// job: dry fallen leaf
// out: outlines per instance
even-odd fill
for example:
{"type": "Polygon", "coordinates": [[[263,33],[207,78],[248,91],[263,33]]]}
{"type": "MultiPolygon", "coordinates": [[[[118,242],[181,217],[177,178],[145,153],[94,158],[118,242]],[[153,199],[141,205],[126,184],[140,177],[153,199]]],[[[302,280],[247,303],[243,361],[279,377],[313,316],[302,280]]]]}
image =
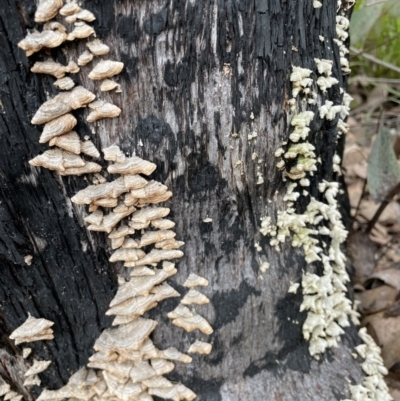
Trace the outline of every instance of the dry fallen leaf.
{"type": "Polygon", "coordinates": [[[394,288],[390,286],[386,285],[382,285],[382,286],[361,292],[356,294],[356,298],[361,302],[361,312],[364,314],[371,314],[383,311],[389,308],[394,304],[398,291],[394,288]]]}
{"type": "Polygon", "coordinates": [[[400,291],[400,270],[398,270],[394,268],[390,268],[390,269],[381,270],[371,274],[366,283],[367,285],[372,283],[375,280],[380,280],[382,281],[389,286],[393,287],[394,288],[398,291],[400,291]]]}
{"type": "Polygon", "coordinates": [[[374,257],[377,247],[365,233],[361,232],[352,232],[349,236],[347,244],[347,248],[348,256],[355,270],[355,282],[363,284],[367,278],[371,275],[375,266],[375,261],[374,257]]]}

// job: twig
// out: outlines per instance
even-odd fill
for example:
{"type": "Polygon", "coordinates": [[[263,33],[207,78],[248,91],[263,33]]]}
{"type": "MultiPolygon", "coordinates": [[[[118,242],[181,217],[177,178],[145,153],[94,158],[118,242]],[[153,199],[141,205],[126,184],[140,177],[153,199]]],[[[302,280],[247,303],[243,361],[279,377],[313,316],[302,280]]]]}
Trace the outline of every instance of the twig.
{"type": "Polygon", "coordinates": [[[360,75],[349,78],[349,83],[359,82],[362,83],[371,83],[371,82],[391,84],[398,84],[400,83],[400,79],[380,78],[370,77],[360,75]]]}
{"type": "Polygon", "coordinates": [[[371,220],[368,224],[366,232],[368,234],[371,232],[374,227],[380,216],[387,206],[392,200],[396,194],[400,192],[400,182],[389,191],[385,197],[385,199],[381,202],[380,206],[371,220]]]}
{"type": "Polygon", "coordinates": [[[352,227],[358,214],[360,209],[360,206],[364,196],[367,183],[367,179],[364,179],[363,187],[362,190],[361,195],[358,202],[354,216],[353,215],[351,225],[352,227]]]}
{"type": "Polygon", "coordinates": [[[393,64],[384,61],[379,59],[371,54],[365,53],[361,50],[352,46],[351,45],[350,50],[357,55],[359,55],[375,63],[385,67],[392,70],[400,73],[400,68],[393,64]]]}

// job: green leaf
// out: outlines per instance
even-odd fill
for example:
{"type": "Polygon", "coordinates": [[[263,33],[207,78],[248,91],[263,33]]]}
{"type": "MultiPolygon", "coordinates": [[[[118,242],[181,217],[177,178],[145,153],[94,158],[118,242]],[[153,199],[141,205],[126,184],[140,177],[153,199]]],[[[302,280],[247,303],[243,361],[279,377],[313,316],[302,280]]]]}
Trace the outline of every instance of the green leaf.
{"type": "Polygon", "coordinates": [[[382,9],[385,3],[379,3],[373,5],[364,7],[354,11],[351,19],[350,30],[351,40],[353,44],[359,43],[364,41],[368,35],[371,29],[374,25],[381,15],[382,9]]]}
{"type": "Polygon", "coordinates": [[[367,179],[369,191],[375,203],[379,203],[384,200],[385,197],[390,190],[400,182],[400,170],[393,147],[391,135],[389,129],[383,127],[378,134],[372,148],[368,166],[368,170],[367,179]]]}

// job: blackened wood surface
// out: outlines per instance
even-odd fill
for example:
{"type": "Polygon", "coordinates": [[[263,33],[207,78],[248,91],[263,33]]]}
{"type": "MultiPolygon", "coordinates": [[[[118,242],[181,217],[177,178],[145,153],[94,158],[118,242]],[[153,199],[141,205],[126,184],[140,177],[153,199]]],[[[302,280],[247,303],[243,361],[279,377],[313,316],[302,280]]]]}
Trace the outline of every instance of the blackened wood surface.
{"type": "MultiPolygon", "coordinates": [[[[170,187],[175,195],[169,204],[177,229],[177,238],[186,242],[185,256],[178,264],[179,274],[169,282],[179,290],[190,271],[210,279],[210,285],[204,291],[212,303],[197,309],[213,324],[214,332],[210,338],[215,348],[209,357],[196,357],[190,366],[178,366],[169,378],[179,380],[197,392],[200,400],[332,400],[344,398],[347,386],[346,378],[359,379],[360,371],[350,353],[356,337],[354,328],[346,330],[341,348],[327,352],[318,363],[310,357],[300,329],[306,316],[298,312],[302,296],[287,293],[290,281],[300,281],[305,265],[302,252],[293,250],[288,243],[278,255],[258,232],[261,216],[280,210],[285,186],[275,167],[274,151],[288,135],[290,83],[289,76],[293,64],[314,69],[313,57],[333,59],[335,75],[343,86],[335,37],[336,1],[324,1],[322,9],[314,9],[311,0],[168,0],[87,0],[83,4],[96,15],[95,28],[99,37],[111,47],[111,58],[125,62],[125,70],[119,78],[123,94],[100,94],[100,98],[112,101],[124,110],[119,118],[88,125],[84,119],[88,111],[77,111],[79,135],[90,135],[99,148],[117,143],[126,151],[155,162],[158,167],[153,176],[170,187]],[[260,277],[259,259],[270,262],[271,268],[260,277]],[[258,166],[264,178],[264,184],[256,186],[258,166]],[[264,250],[258,255],[253,246],[259,240],[264,250]],[[255,131],[259,136],[248,142],[248,134],[255,131]],[[207,217],[213,218],[211,223],[202,222],[207,217]]],[[[2,345],[11,353],[20,352],[7,339],[9,333],[26,319],[28,313],[54,321],[55,340],[33,344],[35,358],[52,358],[54,364],[41,375],[43,385],[57,389],[81,366],[86,364],[96,338],[112,321],[103,315],[116,290],[119,267],[108,263],[110,249],[104,235],[89,233],[82,221],[86,211],[71,204],[69,197],[89,183],[82,177],[62,178],[49,171],[30,167],[27,161],[48,147],[38,144],[40,127],[32,126],[29,121],[47,95],[54,95],[53,78],[32,74],[29,69],[35,61],[45,58],[44,52],[27,59],[17,45],[28,29],[34,28],[33,17],[35,5],[32,0],[2,0],[0,4],[0,252],[0,325],[2,345]],[[26,255],[33,255],[32,266],[23,262],[26,255]]],[[[335,122],[316,120],[309,135],[324,163],[310,190],[317,197],[317,182],[323,178],[330,179],[336,136],[335,122]]],[[[170,300],[157,307],[151,315],[160,322],[154,338],[158,347],[176,346],[185,351],[198,335],[186,333],[170,324],[165,314],[176,306],[178,300],[170,300]]],[[[75,58],[84,50],[84,43],[73,42],[49,53],[61,63],[75,58]]],[[[98,94],[98,85],[87,79],[90,64],[73,78],[98,94]]],[[[327,96],[339,103],[339,86],[335,86],[327,96]]],[[[306,204],[300,200],[299,211],[306,204]]]]}

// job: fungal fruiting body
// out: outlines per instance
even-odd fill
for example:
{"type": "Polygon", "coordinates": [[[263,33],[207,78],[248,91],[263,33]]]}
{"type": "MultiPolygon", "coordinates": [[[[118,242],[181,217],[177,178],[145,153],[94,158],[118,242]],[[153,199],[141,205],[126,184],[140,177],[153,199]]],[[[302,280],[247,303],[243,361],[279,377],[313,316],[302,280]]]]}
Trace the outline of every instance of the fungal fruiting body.
{"type": "MultiPolygon", "coordinates": [[[[307,264],[318,262],[323,266],[323,272],[321,276],[309,271],[304,272],[301,283],[290,282],[289,293],[296,293],[300,287],[304,298],[299,310],[307,312],[307,317],[303,325],[303,336],[309,343],[309,353],[317,359],[329,348],[337,347],[344,330],[350,323],[359,324],[358,315],[346,295],[349,278],[345,264],[345,256],[341,249],[347,235],[341,216],[337,200],[340,185],[336,182],[324,181],[318,185],[319,194],[313,197],[306,191],[299,192],[299,187],[309,187],[319,160],[314,146],[307,141],[314,118],[318,118],[330,121],[338,121],[337,126],[338,135],[347,132],[348,126],[344,121],[349,112],[351,97],[340,89],[343,94],[341,105],[325,98],[317,114],[310,110],[304,110],[293,117],[290,124],[294,128],[289,137],[290,141],[286,148],[280,147],[274,154],[279,159],[277,166],[289,180],[286,193],[283,199],[287,206],[285,211],[278,211],[275,224],[270,216],[262,216],[260,232],[271,237],[270,244],[278,251],[289,236],[293,247],[302,247],[307,264]],[[308,203],[303,213],[297,213],[294,204],[301,195],[307,197],[308,203]]],[[[364,344],[356,347],[357,353],[366,360],[360,365],[367,376],[362,384],[350,386],[351,400],[392,400],[382,376],[388,372],[381,361],[379,348],[363,328],[360,332],[360,337],[364,344]]],[[[349,3],[340,1],[336,28],[338,37],[335,41],[339,47],[342,74],[349,74],[347,55],[348,51],[344,44],[348,36],[349,21],[341,12],[349,8],[349,3]]],[[[308,96],[314,83],[311,77],[312,70],[294,66],[291,75],[293,99],[289,102],[292,110],[296,109],[296,97],[300,94],[308,96]]],[[[324,59],[314,59],[317,76],[316,83],[320,92],[326,96],[330,88],[339,83],[338,79],[332,77],[332,62],[324,59]]],[[[333,172],[340,176],[340,157],[336,152],[332,158],[333,172]]],[[[191,310],[179,310],[181,314],[187,316],[191,315],[191,310]]],[[[320,6],[320,2],[314,2],[314,6],[320,6]]],[[[320,99],[313,95],[314,100],[320,99]]]]}
{"type": "Polygon", "coordinates": [[[50,340],[54,338],[52,327],[54,323],[50,321],[43,318],[36,319],[38,318],[33,317],[29,314],[27,320],[20,326],[11,333],[9,338],[16,341],[15,342],[16,345],[26,342],[30,342],[44,340],[50,340]]]}
{"type": "Polygon", "coordinates": [[[389,401],[393,400],[388,391],[388,388],[382,376],[388,374],[388,371],[384,365],[381,355],[381,349],[375,342],[371,336],[367,333],[366,328],[361,328],[359,331],[359,335],[364,343],[355,347],[358,354],[365,361],[361,363],[362,369],[366,376],[361,384],[357,385],[350,385],[350,393],[352,398],[344,401],[370,400],[389,401]]]}
{"type": "MultiPolygon", "coordinates": [[[[144,177],[154,172],[155,165],[136,156],[127,157],[116,145],[103,149],[104,158],[111,162],[107,171],[121,176],[110,182],[99,182],[80,191],[72,198],[73,203],[87,205],[92,212],[85,218],[89,230],[107,232],[114,251],[110,257],[110,262],[123,262],[131,278],[127,280],[121,277],[119,281],[120,286],[106,314],[114,317],[113,323],[114,328],[105,330],[96,341],[94,347],[96,352],[90,359],[88,368],[95,369],[97,381],[95,386],[108,391],[112,397],[125,400],[120,394],[127,394],[138,399],[150,399],[151,395],[157,395],[165,398],[193,400],[196,394],[181,384],[173,384],[162,376],[174,368],[173,363],[167,360],[190,363],[192,358],[173,348],[158,350],[151,341],[149,337],[157,325],[156,321],[144,318],[143,315],[165,299],[181,295],[164,281],[177,273],[174,263],[169,261],[183,256],[183,252],[176,249],[184,244],[175,240],[174,223],[166,219],[171,209],[155,205],[171,197],[167,187],[155,181],[149,181],[144,177]],[[115,388],[109,384],[121,381],[115,388]],[[162,268],[156,268],[161,261],[162,268]],[[107,213],[106,208],[113,209],[107,213]]],[[[190,331],[198,329],[206,333],[212,332],[212,328],[204,318],[192,313],[190,317],[193,321],[176,318],[173,323],[190,331]]],[[[206,303],[209,299],[203,296],[191,292],[186,300],[206,303]]],[[[197,276],[192,276],[189,285],[206,285],[209,281],[197,276]]],[[[55,394],[47,390],[45,398],[39,398],[39,401],[55,398],[55,394]]],[[[63,388],[57,391],[63,393],[63,388]]]]}
{"type": "MultiPolygon", "coordinates": [[[[76,74],[95,57],[109,53],[110,47],[96,39],[86,42],[88,49],[79,56],[78,63],[71,61],[65,66],[52,60],[36,62],[31,71],[56,77],[55,87],[63,91],[43,104],[32,118],[32,123],[45,125],[39,141],[53,147],[29,161],[30,165],[50,169],[64,175],[94,174],[94,183],[76,194],[72,199],[73,203],[87,205],[90,214],[84,219],[91,231],[107,232],[113,252],[109,262],[124,262],[126,278],[119,277],[119,288],[106,314],[114,317],[112,328],[104,330],[93,346],[95,351],[87,366],[72,375],[66,385],[57,390],[43,390],[37,401],[70,399],[87,401],[93,399],[124,401],[132,400],[151,401],[152,395],[175,400],[193,400],[197,395],[181,383],[173,383],[162,376],[174,370],[174,362],[190,363],[193,358],[173,348],[158,350],[149,338],[158,323],[142,316],[165,299],[181,295],[164,280],[177,273],[173,260],[181,258],[184,242],[176,240],[175,223],[167,218],[170,208],[155,206],[170,199],[172,194],[164,184],[144,178],[155,171],[155,164],[134,156],[128,157],[115,145],[103,149],[105,160],[111,162],[107,169],[109,174],[121,175],[109,183],[100,173],[102,168],[99,164],[86,160],[86,156],[99,159],[100,153],[87,136],[84,142],[74,129],[78,123],[71,111],[88,106],[87,122],[94,122],[103,118],[114,118],[120,115],[121,108],[97,98],[92,92],[78,85],[66,74],[76,74]]],[[[55,21],[46,22],[42,32],[29,33],[19,44],[28,56],[44,48],[55,48],[67,41],[87,38],[95,34],[93,27],[87,24],[96,18],[90,11],[82,9],[74,0],[64,5],[62,0],[40,0],[35,17],[36,22],[50,21],[59,12],[67,24],[73,24],[72,30],[55,21]]],[[[52,322],[29,316],[26,322],[10,335],[16,344],[53,338],[52,322]]],[[[100,91],[121,91],[119,84],[109,79],[122,71],[124,64],[114,60],[99,60],[89,74],[89,78],[97,81],[102,80],[100,91]]],[[[205,318],[193,311],[186,315],[176,315],[172,323],[188,331],[199,330],[208,335],[213,330],[205,318]]],[[[189,305],[209,303],[209,298],[192,287],[208,285],[208,280],[192,274],[184,284],[190,289],[181,302],[189,305]]],[[[52,362],[34,360],[24,375],[24,386],[40,385],[39,373],[43,372],[52,362]]],[[[211,353],[212,344],[196,341],[190,348],[190,352],[206,354],[211,353]]],[[[23,397],[3,386],[0,391],[13,401],[19,401],[23,397]]],[[[31,350],[25,347],[22,358],[28,358],[31,350]]]]}

